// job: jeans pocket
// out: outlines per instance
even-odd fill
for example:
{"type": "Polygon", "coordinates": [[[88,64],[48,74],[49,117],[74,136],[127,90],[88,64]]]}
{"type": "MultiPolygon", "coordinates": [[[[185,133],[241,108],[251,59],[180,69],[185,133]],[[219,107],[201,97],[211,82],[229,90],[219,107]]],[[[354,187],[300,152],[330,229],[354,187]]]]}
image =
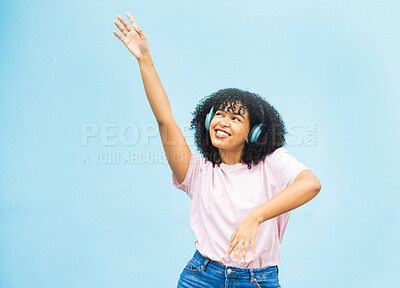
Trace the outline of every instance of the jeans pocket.
{"type": "Polygon", "coordinates": [[[187,264],[184,269],[185,270],[189,272],[196,273],[200,271],[201,269],[201,264],[197,261],[195,259],[191,259],[187,264]]]}
{"type": "Polygon", "coordinates": [[[280,287],[278,276],[272,276],[274,277],[260,278],[255,279],[255,287],[260,288],[281,288],[281,285],[280,287]]]}

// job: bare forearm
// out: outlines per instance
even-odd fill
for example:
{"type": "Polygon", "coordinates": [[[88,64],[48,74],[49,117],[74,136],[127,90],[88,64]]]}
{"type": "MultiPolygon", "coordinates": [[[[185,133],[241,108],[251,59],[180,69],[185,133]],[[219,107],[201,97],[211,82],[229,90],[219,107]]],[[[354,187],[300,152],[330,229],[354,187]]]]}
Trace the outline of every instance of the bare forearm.
{"type": "Polygon", "coordinates": [[[145,56],[141,57],[138,61],[144,87],[149,103],[158,123],[161,124],[166,123],[172,119],[172,114],[170,104],[168,98],[155,69],[153,62],[149,53],[148,52],[145,56]]]}
{"type": "Polygon", "coordinates": [[[277,195],[273,198],[264,204],[260,206],[251,213],[251,216],[255,218],[259,223],[266,221],[282,214],[292,210],[306,203],[315,197],[319,193],[320,189],[320,184],[312,180],[307,178],[303,178],[293,183],[283,190],[277,195]]]}

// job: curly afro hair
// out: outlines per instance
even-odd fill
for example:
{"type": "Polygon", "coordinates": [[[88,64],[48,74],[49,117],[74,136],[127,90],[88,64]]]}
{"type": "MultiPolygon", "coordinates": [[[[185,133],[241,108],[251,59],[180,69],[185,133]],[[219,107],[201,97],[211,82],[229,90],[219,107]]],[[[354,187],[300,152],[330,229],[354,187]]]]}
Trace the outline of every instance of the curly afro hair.
{"type": "Polygon", "coordinates": [[[242,157],[242,162],[246,164],[250,170],[252,165],[256,165],[265,158],[265,156],[273,152],[285,144],[285,124],[277,110],[265,100],[257,94],[235,88],[225,88],[201,99],[194,112],[192,112],[193,118],[191,122],[191,129],[195,131],[195,143],[206,160],[211,161],[214,167],[221,164],[222,160],[217,147],[213,146],[211,140],[209,133],[204,126],[206,116],[210,111],[211,107],[215,107],[213,111],[219,107],[228,111],[232,111],[239,106],[240,109],[245,109],[248,111],[250,120],[250,129],[256,125],[262,122],[262,131],[258,139],[255,143],[248,142],[245,145],[242,157]],[[264,117],[262,116],[261,106],[264,113],[264,117]]]}

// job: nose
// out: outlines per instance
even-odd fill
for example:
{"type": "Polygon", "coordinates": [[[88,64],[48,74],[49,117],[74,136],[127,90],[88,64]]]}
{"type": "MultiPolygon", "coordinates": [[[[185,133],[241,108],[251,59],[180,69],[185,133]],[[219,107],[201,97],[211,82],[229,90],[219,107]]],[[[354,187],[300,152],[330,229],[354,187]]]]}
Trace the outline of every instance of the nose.
{"type": "Polygon", "coordinates": [[[214,122],[213,125],[224,127],[229,127],[230,125],[230,121],[229,116],[220,114],[220,115],[213,117],[212,121],[214,122]]]}
{"type": "Polygon", "coordinates": [[[223,127],[229,127],[229,122],[224,119],[222,119],[219,124],[220,125],[223,127]]]}

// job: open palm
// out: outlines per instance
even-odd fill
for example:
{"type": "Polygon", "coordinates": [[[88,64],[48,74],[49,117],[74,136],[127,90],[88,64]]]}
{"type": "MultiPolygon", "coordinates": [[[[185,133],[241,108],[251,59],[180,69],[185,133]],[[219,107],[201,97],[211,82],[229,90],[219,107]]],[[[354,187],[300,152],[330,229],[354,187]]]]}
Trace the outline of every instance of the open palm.
{"type": "Polygon", "coordinates": [[[145,37],[143,33],[138,27],[136,23],[131,14],[127,12],[128,19],[131,21],[132,27],[128,24],[122,16],[118,15],[117,16],[122,25],[116,20],[114,20],[115,25],[116,25],[124,36],[122,36],[115,31],[113,31],[114,35],[118,37],[124,44],[133,55],[139,60],[148,50],[148,45],[145,37]]]}

